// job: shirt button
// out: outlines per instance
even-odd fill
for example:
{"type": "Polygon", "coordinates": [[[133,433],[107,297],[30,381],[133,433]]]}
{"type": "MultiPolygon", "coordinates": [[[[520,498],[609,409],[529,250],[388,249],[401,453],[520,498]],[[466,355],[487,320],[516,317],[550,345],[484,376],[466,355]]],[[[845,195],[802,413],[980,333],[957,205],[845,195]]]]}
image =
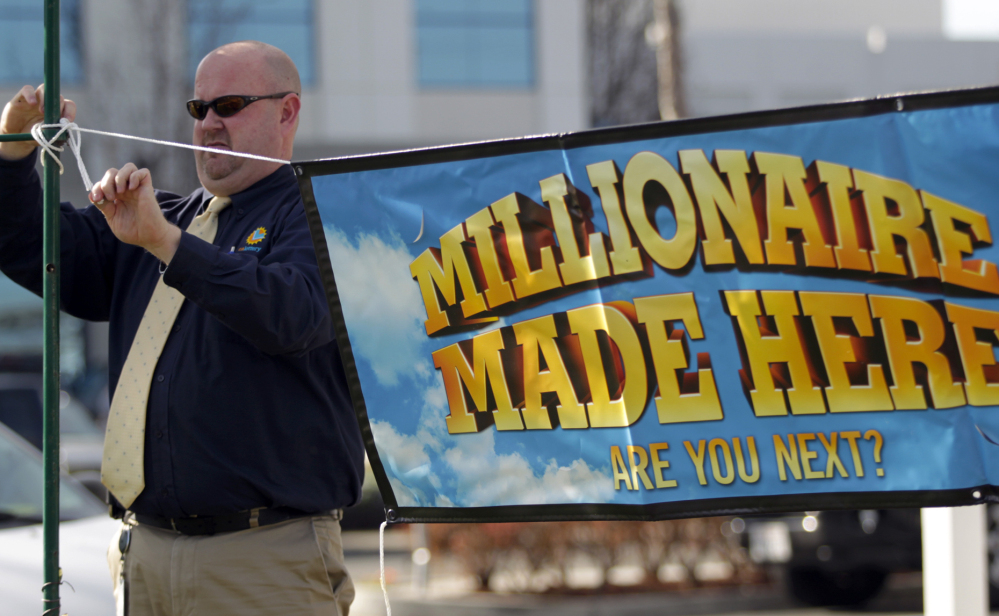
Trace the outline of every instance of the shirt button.
{"type": "Polygon", "coordinates": [[[163,435],[163,431],[161,430],[157,430],[156,433],[156,438],[158,439],[162,439],[163,435]]]}
{"type": "Polygon", "coordinates": [[[157,382],[163,382],[165,379],[164,375],[158,375],[156,378],[157,382]]]}
{"type": "Polygon", "coordinates": [[[169,495],[169,490],[165,488],[162,491],[162,496],[164,497],[168,497],[169,495]]]}
{"type": "Polygon", "coordinates": [[[241,208],[237,209],[237,215],[242,215],[244,214],[244,210],[241,208]]]}

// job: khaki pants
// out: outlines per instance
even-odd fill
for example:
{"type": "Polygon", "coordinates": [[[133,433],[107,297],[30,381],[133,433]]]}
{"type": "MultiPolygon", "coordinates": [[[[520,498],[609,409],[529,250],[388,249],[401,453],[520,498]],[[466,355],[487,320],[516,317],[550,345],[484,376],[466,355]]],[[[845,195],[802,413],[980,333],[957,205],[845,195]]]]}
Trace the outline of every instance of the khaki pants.
{"type": "MultiPolygon", "coordinates": [[[[235,532],[201,536],[189,536],[140,524],[132,526],[131,543],[124,562],[128,596],[127,616],[320,616],[347,616],[354,596],[354,587],[344,564],[339,522],[328,515],[299,518],[272,525],[235,532]]],[[[109,548],[108,557],[113,583],[117,585],[121,568],[117,533],[109,548]]]]}

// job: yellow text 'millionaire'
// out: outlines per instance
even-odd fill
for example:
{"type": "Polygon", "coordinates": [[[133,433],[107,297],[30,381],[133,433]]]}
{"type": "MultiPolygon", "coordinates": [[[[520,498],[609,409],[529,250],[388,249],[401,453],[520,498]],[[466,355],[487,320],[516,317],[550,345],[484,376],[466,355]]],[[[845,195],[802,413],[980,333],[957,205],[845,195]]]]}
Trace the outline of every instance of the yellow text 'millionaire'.
{"type": "Polygon", "coordinates": [[[618,277],[651,276],[653,262],[672,272],[688,267],[699,245],[704,267],[779,268],[793,267],[827,271],[838,270],[876,278],[931,279],[985,293],[999,295],[999,274],[993,262],[964,259],[977,247],[993,241],[985,215],[894,179],[819,160],[806,167],[800,157],[771,153],[715,150],[710,162],[702,150],[679,151],[680,172],[665,157],[646,151],[633,155],[622,174],[612,160],[586,166],[590,184],[601,201],[609,235],[593,231],[593,206],[563,173],[539,181],[544,207],[515,192],[482,209],[440,237],[440,248],[430,247],[410,264],[411,275],[418,281],[427,315],[425,325],[428,336],[484,323],[524,307],[618,277]],[[662,237],[654,219],[659,206],[671,209],[677,227],[671,238],[662,237]]]}

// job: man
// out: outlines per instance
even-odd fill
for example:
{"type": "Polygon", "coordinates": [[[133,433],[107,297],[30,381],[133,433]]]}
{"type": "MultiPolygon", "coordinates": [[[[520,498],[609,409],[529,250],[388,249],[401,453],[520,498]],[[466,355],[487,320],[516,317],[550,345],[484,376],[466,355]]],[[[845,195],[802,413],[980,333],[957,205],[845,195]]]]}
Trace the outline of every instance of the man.
{"type": "MultiPolygon", "coordinates": [[[[122,569],[131,616],[183,614],[347,614],[354,588],[343,565],[338,510],[357,501],[363,474],[363,448],[344,379],[316,259],[294,173],[288,165],[198,151],[195,157],[202,187],[186,197],[154,190],[150,173],[131,164],[108,171],[89,196],[96,206],[79,211],[64,203],[61,210],[62,308],[80,318],[110,321],[110,389],[113,395],[101,477],[113,496],[112,510],[127,511],[123,558],[115,539],[108,556],[116,583],[122,569]]],[[[195,117],[193,144],[290,160],[299,117],[301,85],[295,65],[281,50],[258,42],[238,42],[216,49],[200,62],[189,112],[195,117]]],[[[33,143],[0,143],[0,269],[19,284],[41,294],[41,194],[33,143]]],[[[3,110],[0,132],[25,132],[42,119],[42,90],[25,86],[3,110]]],[[[77,107],[65,99],[61,114],[73,121],[77,107]]]]}

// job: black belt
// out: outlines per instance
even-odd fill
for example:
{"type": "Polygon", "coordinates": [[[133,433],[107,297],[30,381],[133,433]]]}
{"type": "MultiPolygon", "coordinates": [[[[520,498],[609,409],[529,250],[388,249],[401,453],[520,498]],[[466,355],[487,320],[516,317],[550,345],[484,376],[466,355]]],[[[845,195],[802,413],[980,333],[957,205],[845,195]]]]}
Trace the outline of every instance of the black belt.
{"type": "Polygon", "coordinates": [[[178,518],[169,518],[139,514],[134,514],[135,519],[141,524],[174,531],[186,535],[210,535],[218,533],[233,532],[274,524],[301,517],[314,516],[332,516],[338,520],[342,518],[342,509],[313,513],[308,513],[282,508],[260,508],[231,514],[211,516],[197,516],[178,518]]]}

